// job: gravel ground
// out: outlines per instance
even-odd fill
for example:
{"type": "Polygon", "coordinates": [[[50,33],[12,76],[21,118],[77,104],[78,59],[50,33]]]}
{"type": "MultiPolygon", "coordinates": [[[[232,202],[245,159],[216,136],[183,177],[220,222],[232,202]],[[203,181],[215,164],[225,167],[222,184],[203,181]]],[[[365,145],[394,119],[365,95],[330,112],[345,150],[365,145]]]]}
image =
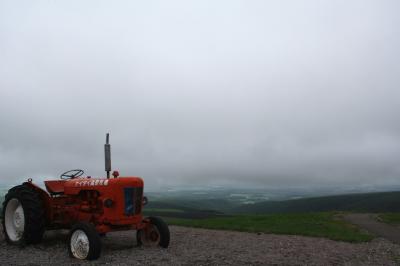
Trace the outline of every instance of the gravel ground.
{"type": "Polygon", "coordinates": [[[142,248],[136,246],[135,231],[110,233],[103,240],[103,249],[101,257],[93,262],[84,262],[70,258],[67,253],[66,243],[67,231],[60,231],[46,232],[43,242],[37,245],[20,248],[6,244],[2,233],[0,233],[0,265],[77,265],[82,264],[137,265],[400,265],[400,246],[380,238],[374,240],[368,243],[354,244],[334,241],[326,239],[297,236],[273,235],[199,229],[171,226],[171,243],[169,249],[153,248],[142,248]]]}

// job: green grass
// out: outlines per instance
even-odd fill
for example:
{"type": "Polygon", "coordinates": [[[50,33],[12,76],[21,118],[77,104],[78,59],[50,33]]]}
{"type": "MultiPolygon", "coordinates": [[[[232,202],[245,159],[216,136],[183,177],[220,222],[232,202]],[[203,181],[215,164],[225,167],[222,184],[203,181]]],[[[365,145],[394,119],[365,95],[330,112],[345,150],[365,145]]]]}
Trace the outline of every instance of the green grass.
{"type": "Polygon", "coordinates": [[[380,220],[382,220],[384,222],[389,224],[400,225],[400,213],[384,213],[379,215],[380,220]]]}
{"type": "Polygon", "coordinates": [[[348,223],[336,218],[334,213],[306,213],[302,214],[280,214],[258,215],[244,215],[228,217],[193,220],[187,219],[166,218],[167,222],[174,225],[224,230],[229,230],[251,232],[258,232],[278,234],[299,235],[318,237],[323,237],[335,240],[350,242],[363,242],[371,240],[373,237],[348,223]]]}

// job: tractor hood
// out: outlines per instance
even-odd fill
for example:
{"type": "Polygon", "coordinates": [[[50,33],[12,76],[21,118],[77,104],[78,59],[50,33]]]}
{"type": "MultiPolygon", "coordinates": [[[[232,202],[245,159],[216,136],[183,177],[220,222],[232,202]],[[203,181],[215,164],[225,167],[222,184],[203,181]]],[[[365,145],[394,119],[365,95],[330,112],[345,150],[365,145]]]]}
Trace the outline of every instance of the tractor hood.
{"type": "Polygon", "coordinates": [[[119,177],[117,178],[113,178],[109,179],[105,178],[83,178],[67,180],[64,185],[64,193],[70,195],[79,194],[80,191],[85,190],[95,190],[100,192],[100,194],[107,192],[114,192],[120,189],[127,187],[143,187],[144,184],[142,179],[139,177],[119,177]]]}

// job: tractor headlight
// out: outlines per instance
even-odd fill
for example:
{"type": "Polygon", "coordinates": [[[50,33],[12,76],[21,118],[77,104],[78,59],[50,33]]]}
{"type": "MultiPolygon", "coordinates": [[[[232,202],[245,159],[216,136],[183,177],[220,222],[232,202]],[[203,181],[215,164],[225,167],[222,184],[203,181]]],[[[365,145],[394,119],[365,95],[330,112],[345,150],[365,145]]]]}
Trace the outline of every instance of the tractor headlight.
{"type": "Polygon", "coordinates": [[[148,203],[148,199],[145,195],[142,199],[142,204],[145,205],[148,203]]]}
{"type": "Polygon", "coordinates": [[[104,206],[108,208],[111,208],[113,205],[113,201],[111,199],[108,199],[104,200],[104,206]]]}

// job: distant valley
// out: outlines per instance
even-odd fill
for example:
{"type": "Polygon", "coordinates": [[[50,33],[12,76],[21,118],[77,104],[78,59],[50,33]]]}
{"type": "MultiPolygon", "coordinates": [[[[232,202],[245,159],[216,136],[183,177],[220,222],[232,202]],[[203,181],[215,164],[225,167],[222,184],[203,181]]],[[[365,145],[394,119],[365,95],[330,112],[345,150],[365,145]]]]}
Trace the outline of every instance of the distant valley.
{"type": "Polygon", "coordinates": [[[149,202],[144,211],[149,215],[156,215],[169,217],[188,218],[207,218],[226,215],[249,214],[288,213],[311,212],[342,211],[367,212],[396,212],[400,211],[400,191],[338,194],[330,195],[327,193],[308,193],[307,191],[277,190],[222,190],[199,191],[177,191],[158,193],[146,193],[149,198],[149,202]]]}
{"type": "MultiPolygon", "coordinates": [[[[150,201],[144,210],[146,215],[154,215],[167,217],[186,218],[198,219],[240,214],[296,213],[301,212],[349,211],[362,212],[396,212],[400,211],[400,191],[357,193],[353,190],[352,193],[339,193],[344,190],[336,189],[325,190],[297,189],[228,189],[220,187],[209,188],[187,189],[183,190],[177,189],[166,189],[162,191],[158,191],[144,192],[150,201]]],[[[2,202],[9,187],[0,187],[0,203],[2,202]]]]}

